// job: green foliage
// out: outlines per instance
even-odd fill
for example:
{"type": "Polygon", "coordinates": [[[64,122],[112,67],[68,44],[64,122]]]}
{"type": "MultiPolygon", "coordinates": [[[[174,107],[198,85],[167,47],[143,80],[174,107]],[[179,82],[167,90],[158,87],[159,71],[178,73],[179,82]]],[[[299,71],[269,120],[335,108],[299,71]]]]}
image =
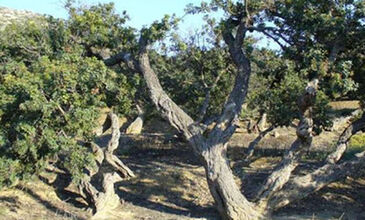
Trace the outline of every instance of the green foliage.
{"type": "Polygon", "coordinates": [[[358,134],[360,135],[355,135],[351,138],[350,143],[350,147],[354,147],[365,148],[365,134],[358,134]]]}
{"type": "Polygon", "coordinates": [[[348,148],[347,148],[345,153],[343,157],[345,159],[352,159],[355,155],[356,154],[361,152],[365,150],[365,134],[359,134],[352,136],[349,142],[348,148]]]}
{"type": "Polygon", "coordinates": [[[61,153],[67,155],[71,154],[68,162],[75,171],[81,172],[81,167],[78,163],[85,164],[90,155],[80,149],[80,145],[75,139],[86,141],[92,140],[92,132],[96,125],[95,122],[98,117],[98,107],[120,103],[115,107],[122,113],[127,113],[132,103],[128,97],[128,86],[124,77],[106,68],[104,64],[94,58],[83,58],[76,54],[67,54],[56,60],[50,60],[46,57],[42,57],[27,68],[23,63],[11,63],[6,65],[6,71],[2,75],[2,82],[0,86],[0,120],[3,130],[1,137],[3,144],[2,156],[3,155],[18,161],[21,167],[20,178],[43,169],[47,160],[61,153]]]}
{"type": "MultiPolygon", "coordinates": [[[[295,71],[295,63],[277,55],[273,51],[272,52],[264,49],[253,52],[251,58],[253,61],[253,75],[250,84],[250,90],[247,99],[247,107],[242,114],[241,117],[245,117],[249,116],[254,117],[258,117],[259,114],[266,113],[267,115],[268,122],[274,126],[290,126],[294,119],[299,119],[299,110],[297,104],[297,100],[302,94],[307,83],[307,79],[295,71]]],[[[331,119],[328,113],[330,112],[329,99],[321,89],[317,93],[316,101],[313,110],[314,131],[319,134],[323,128],[329,128],[332,124],[331,119]]]]}
{"type": "Polygon", "coordinates": [[[205,99],[206,93],[209,89],[211,96],[207,112],[206,118],[219,114],[222,106],[232,86],[232,81],[234,78],[234,67],[228,53],[227,48],[223,47],[213,47],[214,43],[211,37],[206,35],[207,32],[198,32],[187,39],[182,39],[178,36],[173,36],[173,41],[169,48],[170,55],[163,55],[152,52],[150,54],[151,62],[154,68],[158,71],[161,82],[164,88],[177,104],[194,117],[199,115],[202,106],[205,99]]]}
{"type": "Polygon", "coordinates": [[[275,1],[273,6],[265,10],[267,14],[266,20],[274,23],[278,31],[289,47],[283,52],[286,57],[296,61],[298,71],[308,76],[309,79],[316,77],[321,79],[323,88],[326,94],[333,98],[339,98],[348,95],[359,95],[364,93],[362,88],[365,81],[363,80],[364,70],[361,66],[364,66],[363,46],[365,29],[364,25],[365,5],[362,1],[349,1],[345,0],[337,1],[295,1],[282,0],[275,1]],[[354,80],[360,85],[360,89],[356,93],[357,85],[354,80]]]}
{"type": "Polygon", "coordinates": [[[115,12],[114,3],[109,3],[105,4],[100,4],[89,7],[78,8],[68,4],[69,15],[68,26],[74,41],[83,45],[88,52],[92,52],[92,50],[96,50],[104,48],[108,48],[114,50],[131,47],[135,45],[134,29],[125,25],[126,21],[130,19],[124,10],[121,16],[115,12]]]}
{"type": "Polygon", "coordinates": [[[62,165],[70,171],[75,181],[81,180],[83,166],[94,163],[85,143],[93,139],[93,130],[101,107],[108,106],[120,114],[130,114],[134,98],[146,101],[147,92],[140,76],[136,76],[125,64],[112,67],[106,67],[102,60],[122,50],[134,56],[139,49],[138,40],[144,40],[149,43],[162,42],[160,48],[150,51],[151,63],[158,73],[163,86],[176,103],[193,116],[197,116],[205,100],[206,92],[210,92],[211,98],[205,119],[219,114],[233,84],[235,69],[227,48],[222,42],[222,33],[229,28],[245,17],[253,18],[245,24],[249,30],[264,28],[268,21],[275,25],[276,31],[266,30],[276,36],[275,40],[289,46],[280,54],[267,50],[254,48],[255,40],[246,36],[243,47],[245,54],[252,62],[252,77],[245,116],[267,112],[269,122],[276,126],[288,125],[298,117],[297,101],[308,81],[315,77],[321,79],[313,114],[316,132],[330,125],[331,121],[327,114],[329,98],[340,98],[346,96],[357,95],[362,99],[364,63],[363,49],[364,41],[364,4],[360,1],[251,1],[246,5],[238,1],[224,0],[213,0],[209,3],[203,2],[198,6],[188,5],[186,13],[205,13],[206,27],[184,40],[175,34],[170,45],[162,41],[168,37],[179,21],[175,16],[167,16],[140,31],[138,39],[135,29],[126,25],[128,16],[124,11],[122,15],[116,14],[113,3],[78,8],[70,0],[65,3],[70,15],[68,20],[40,17],[21,24],[13,23],[0,32],[0,61],[2,65],[0,75],[0,186],[10,185],[18,179],[24,179],[42,170],[51,158],[62,157],[62,165]],[[216,22],[208,13],[223,9],[223,20],[230,16],[230,23],[216,22]]]}
{"type": "Polygon", "coordinates": [[[0,61],[5,62],[10,60],[21,61],[26,63],[30,63],[38,58],[43,55],[48,55],[52,53],[51,37],[48,33],[48,29],[47,24],[44,18],[35,18],[37,19],[27,20],[24,24],[14,23],[6,26],[4,30],[0,32],[0,51],[1,56],[0,61]]]}
{"type": "Polygon", "coordinates": [[[101,22],[108,22],[112,27],[116,22],[125,23],[124,17],[120,18],[113,14],[112,5],[101,5],[82,10],[82,15],[72,11],[70,20],[63,21],[52,18],[41,18],[37,20],[30,20],[23,24],[15,23],[8,26],[1,32],[0,53],[6,55],[1,57],[2,67],[0,74],[0,187],[13,184],[19,179],[26,179],[43,170],[50,159],[59,157],[61,164],[71,172],[75,181],[81,180],[83,167],[94,164],[92,154],[85,143],[93,140],[93,133],[99,113],[100,107],[109,107],[120,114],[130,114],[135,88],[127,81],[127,77],[114,71],[95,57],[88,57],[89,45],[114,47],[128,41],[128,37],[120,34],[130,31],[120,26],[110,29],[101,22]],[[75,34],[75,30],[90,29],[90,33],[83,32],[79,35],[75,34]],[[87,45],[80,44],[79,39],[87,45]],[[99,20],[102,16],[103,21],[99,20]]]}

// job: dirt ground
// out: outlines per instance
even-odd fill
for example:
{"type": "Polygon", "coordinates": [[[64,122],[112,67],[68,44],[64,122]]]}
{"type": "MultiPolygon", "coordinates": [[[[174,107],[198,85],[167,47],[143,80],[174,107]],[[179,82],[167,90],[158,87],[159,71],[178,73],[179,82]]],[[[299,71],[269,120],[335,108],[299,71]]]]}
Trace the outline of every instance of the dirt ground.
{"type": "MultiPolygon", "coordinates": [[[[135,136],[124,136],[121,140],[121,146],[118,153],[121,158],[136,174],[135,178],[123,181],[116,185],[118,194],[123,200],[119,208],[110,213],[96,219],[154,220],[203,219],[215,220],[219,218],[212,201],[205,179],[204,169],[200,165],[187,144],[172,135],[148,134],[135,136]]],[[[62,190],[70,183],[70,178],[66,174],[43,173],[40,178],[36,178],[30,182],[20,184],[17,188],[0,191],[0,219],[35,219],[90,219],[91,215],[82,199],[69,187],[68,191],[62,190]]],[[[307,198],[284,208],[274,213],[274,219],[365,219],[365,179],[348,179],[332,184],[307,198]]],[[[231,140],[228,155],[231,161],[231,166],[237,177],[237,183],[241,186],[245,195],[249,198],[256,187],[260,185],[273,167],[280,161],[280,150],[273,149],[285,149],[295,137],[291,129],[287,130],[283,128],[278,136],[269,135],[260,145],[257,155],[261,155],[245,166],[242,159],[247,145],[255,136],[254,134],[237,133],[231,140]]],[[[337,133],[317,138],[317,144],[313,151],[323,152],[330,148],[337,133]]],[[[295,172],[304,173],[317,167],[318,163],[307,158],[307,165],[303,165],[295,172]]],[[[100,142],[107,140],[109,136],[105,136],[100,142]]]]}

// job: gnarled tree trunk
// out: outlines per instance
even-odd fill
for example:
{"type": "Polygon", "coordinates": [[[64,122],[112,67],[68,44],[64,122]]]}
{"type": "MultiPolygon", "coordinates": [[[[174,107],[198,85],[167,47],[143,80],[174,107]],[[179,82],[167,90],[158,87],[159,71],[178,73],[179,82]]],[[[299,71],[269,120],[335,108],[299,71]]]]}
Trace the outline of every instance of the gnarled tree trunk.
{"type": "Polygon", "coordinates": [[[267,207],[267,201],[279,190],[287,183],[290,177],[292,172],[298,165],[298,161],[304,152],[310,148],[312,141],[312,129],[313,125],[312,114],[312,107],[315,101],[318,84],[318,80],[315,79],[306,86],[305,93],[298,99],[298,105],[300,112],[300,121],[297,127],[297,138],[292,145],[290,149],[286,152],[282,161],[274,170],[267,179],[265,183],[261,188],[256,196],[258,200],[259,206],[260,206],[266,209],[267,207]]]}
{"type": "Polygon", "coordinates": [[[204,157],[204,166],[207,180],[210,191],[214,199],[217,208],[221,216],[225,219],[235,220],[238,219],[243,220],[260,219],[264,217],[260,210],[257,209],[254,204],[250,202],[244,197],[236,183],[225,154],[225,147],[222,143],[218,145],[212,146],[207,151],[203,153],[204,157]]]}
{"type": "Polygon", "coordinates": [[[120,132],[119,129],[119,121],[118,116],[110,112],[108,116],[109,118],[112,132],[111,137],[105,150],[102,150],[99,146],[94,143],[91,144],[97,165],[96,171],[91,168],[88,168],[89,172],[85,173],[85,177],[81,181],[79,185],[79,190],[82,197],[84,197],[87,202],[92,208],[95,216],[101,216],[108,211],[113,209],[117,207],[120,201],[118,196],[114,190],[114,186],[115,182],[121,181],[123,176],[125,178],[134,177],[134,173],[116,156],[113,153],[119,145],[120,132]],[[100,168],[106,163],[113,167],[117,172],[103,174],[103,178],[102,185],[103,191],[98,191],[91,183],[92,177],[96,175],[100,170],[100,168]]]}
{"type": "MultiPolygon", "coordinates": [[[[130,55],[123,53],[116,54],[116,59],[111,58],[106,61],[112,63],[119,61],[123,61],[130,67],[143,74],[145,80],[150,93],[151,99],[163,117],[185,137],[190,143],[194,151],[200,158],[205,169],[207,181],[218,210],[223,219],[243,220],[248,219],[264,219],[268,212],[283,206],[296,199],[301,199],[300,195],[295,197],[300,190],[304,191],[306,195],[325,185],[346,175],[348,171],[362,168],[364,163],[363,156],[356,162],[339,165],[327,165],[308,175],[305,179],[301,177],[305,184],[301,185],[294,180],[298,178],[291,178],[292,172],[298,165],[298,161],[302,154],[310,147],[312,139],[311,135],[313,122],[311,116],[311,107],[316,94],[317,81],[313,81],[306,89],[306,92],[299,101],[301,120],[297,130],[297,139],[286,154],[283,160],[267,180],[258,194],[256,203],[251,202],[240,192],[226,158],[226,144],[235,131],[237,120],[247,93],[251,70],[250,63],[242,49],[246,32],[250,28],[251,18],[247,13],[245,18],[233,17],[227,20],[223,34],[224,40],[228,46],[229,52],[237,70],[234,86],[222,110],[222,114],[215,122],[214,128],[210,131],[206,132],[206,126],[202,125],[199,120],[195,121],[174,102],[170,98],[163,89],[156,74],[150,65],[147,48],[149,41],[141,34],[139,45],[138,60],[131,60],[130,55]],[[336,176],[336,171],[343,168],[346,172],[336,176]],[[315,184],[309,191],[305,186],[315,184]],[[322,175],[329,177],[323,182],[322,175]]],[[[203,114],[207,106],[203,105],[203,114]]],[[[206,100],[210,100],[208,94],[206,100]]]]}

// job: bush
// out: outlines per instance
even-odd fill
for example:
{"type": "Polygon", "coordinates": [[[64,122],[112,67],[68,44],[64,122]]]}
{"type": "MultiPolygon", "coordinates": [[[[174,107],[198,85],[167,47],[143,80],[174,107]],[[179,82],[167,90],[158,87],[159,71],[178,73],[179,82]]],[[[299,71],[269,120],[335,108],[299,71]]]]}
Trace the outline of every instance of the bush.
{"type": "Polygon", "coordinates": [[[93,140],[93,133],[99,113],[99,109],[106,106],[121,114],[129,114],[135,90],[133,86],[128,83],[126,77],[105,66],[103,62],[94,57],[87,57],[83,47],[69,39],[70,29],[65,22],[53,19],[40,18],[41,22],[36,23],[32,21],[22,24],[14,23],[1,32],[0,53],[7,55],[0,58],[3,65],[0,75],[0,186],[11,185],[19,179],[26,179],[33,175],[42,171],[47,165],[50,159],[62,157],[61,165],[70,171],[75,181],[79,180],[82,175],[82,169],[87,164],[93,164],[92,155],[84,143],[93,140]]]}

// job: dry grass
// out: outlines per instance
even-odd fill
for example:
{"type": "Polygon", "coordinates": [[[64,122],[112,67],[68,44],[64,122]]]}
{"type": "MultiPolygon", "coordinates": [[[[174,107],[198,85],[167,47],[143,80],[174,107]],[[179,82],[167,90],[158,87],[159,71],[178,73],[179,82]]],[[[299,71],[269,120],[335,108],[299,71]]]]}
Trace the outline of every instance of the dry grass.
{"type": "MultiPolygon", "coordinates": [[[[132,146],[128,156],[121,156],[122,160],[134,171],[137,177],[133,179],[123,181],[117,187],[119,196],[124,200],[123,204],[114,211],[93,218],[96,219],[147,220],[157,219],[162,220],[174,219],[179,220],[190,220],[202,218],[211,220],[220,218],[213,207],[213,202],[205,178],[205,172],[187,145],[176,140],[167,140],[162,136],[149,136],[144,139],[142,134],[129,138],[125,144],[132,146]]],[[[32,220],[43,219],[90,219],[90,213],[84,210],[85,207],[77,208],[65,194],[60,195],[55,189],[39,180],[35,180],[16,189],[8,189],[0,192],[0,219],[28,219],[32,220]]],[[[304,200],[293,204],[275,213],[275,219],[340,219],[365,219],[365,179],[348,179],[342,182],[334,183],[304,200]]],[[[229,156],[232,163],[232,168],[237,176],[237,184],[243,188],[246,194],[253,190],[263,182],[265,177],[280,160],[280,157],[274,156],[258,158],[243,168],[242,157],[246,149],[244,145],[254,138],[254,135],[240,134],[234,136],[229,148],[229,156]]],[[[291,140],[282,141],[296,136],[291,133],[294,129],[284,130],[275,143],[273,136],[268,137],[262,144],[276,143],[280,147],[286,148],[291,140]]],[[[329,140],[334,138],[330,137],[321,137],[323,144],[329,144],[329,140]]],[[[308,171],[309,167],[300,166],[300,175],[308,171]]],[[[45,175],[50,182],[55,181],[55,175],[45,175]]]]}
{"type": "Polygon", "coordinates": [[[339,101],[331,102],[329,103],[330,107],[334,110],[338,110],[351,109],[359,109],[360,107],[360,101],[356,100],[351,100],[353,101],[339,101]]]}

